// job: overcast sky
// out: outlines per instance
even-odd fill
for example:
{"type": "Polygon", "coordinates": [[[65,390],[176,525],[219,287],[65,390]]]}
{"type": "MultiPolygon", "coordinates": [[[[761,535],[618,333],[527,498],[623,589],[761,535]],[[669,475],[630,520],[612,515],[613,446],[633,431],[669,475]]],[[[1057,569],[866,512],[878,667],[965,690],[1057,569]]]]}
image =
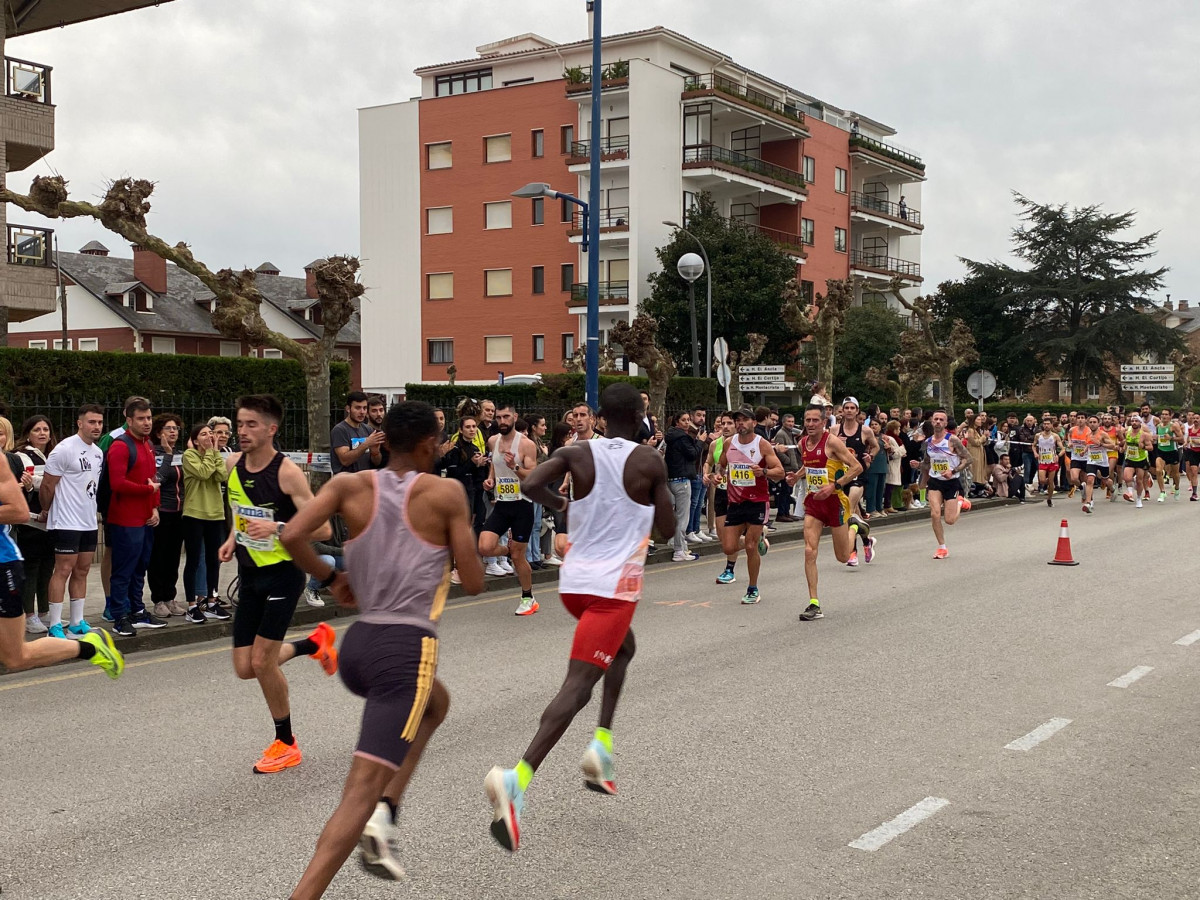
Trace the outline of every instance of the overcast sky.
{"type": "MultiPolygon", "coordinates": [[[[1194,300],[1200,271],[1195,175],[1184,177],[1200,142],[1200,4],[1193,0],[1155,0],[1154,4],[1091,0],[844,0],[816,3],[787,0],[605,0],[605,34],[664,25],[731,55],[736,61],[844,108],[851,108],[898,128],[896,141],[919,152],[926,161],[924,271],[927,286],[963,273],[957,258],[1005,258],[1014,221],[1013,189],[1041,202],[1102,205],[1111,211],[1137,210],[1137,233],[1160,231],[1158,263],[1170,267],[1165,293],[1194,300]]],[[[165,5],[8,41],[6,54],[52,65],[58,149],[29,170],[9,176],[10,186],[23,191],[31,174],[57,172],[68,178],[76,197],[96,197],[110,179],[128,174],[157,181],[150,227],[170,243],[186,240],[212,268],[273,262],[293,276],[314,257],[358,250],[357,108],[407,99],[420,91],[414,67],[473,56],[477,45],[531,30],[559,42],[586,38],[585,0],[439,0],[431,2],[384,0],[176,0],[165,5]]],[[[58,224],[62,250],[75,250],[93,237],[125,256],[119,239],[93,224],[58,224]]],[[[36,217],[10,210],[10,220],[28,222],[36,217]]]]}

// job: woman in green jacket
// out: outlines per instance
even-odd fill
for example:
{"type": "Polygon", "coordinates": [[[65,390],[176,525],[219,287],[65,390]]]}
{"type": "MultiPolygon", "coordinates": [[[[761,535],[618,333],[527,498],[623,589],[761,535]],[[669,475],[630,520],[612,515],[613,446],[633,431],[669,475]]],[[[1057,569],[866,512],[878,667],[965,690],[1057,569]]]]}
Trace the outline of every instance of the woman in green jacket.
{"type": "Polygon", "coordinates": [[[219,549],[225,538],[225,515],[221,487],[227,477],[225,460],[217,449],[214,433],[206,422],[192,426],[188,447],[183,453],[182,464],[185,488],[182,521],[186,557],[183,576],[186,595],[191,599],[186,618],[193,623],[202,624],[208,619],[228,619],[231,615],[196,593],[196,575],[201,562],[202,545],[207,583],[211,589],[219,584],[219,549]]]}

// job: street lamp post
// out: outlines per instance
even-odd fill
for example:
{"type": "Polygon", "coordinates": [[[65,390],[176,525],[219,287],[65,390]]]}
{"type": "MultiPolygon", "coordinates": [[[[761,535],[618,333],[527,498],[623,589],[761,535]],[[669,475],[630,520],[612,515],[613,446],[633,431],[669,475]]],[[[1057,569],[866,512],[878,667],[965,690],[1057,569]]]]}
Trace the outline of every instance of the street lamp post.
{"type": "Polygon", "coordinates": [[[695,253],[686,253],[680,257],[677,263],[677,270],[679,274],[688,284],[691,339],[691,354],[692,376],[699,377],[699,356],[694,283],[706,269],[703,259],[695,253]]]}
{"type": "MultiPolygon", "coordinates": [[[[663,220],[662,224],[675,228],[695,240],[700,250],[707,275],[706,280],[706,303],[707,307],[706,324],[706,368],[705,377],[713,377],[712,356],[712,274],[708,256],[702,242],[693,234],[674,221],[663,220]]],[[[693,343],[695,343],[695,334],[693,334],[693,343]]]]}

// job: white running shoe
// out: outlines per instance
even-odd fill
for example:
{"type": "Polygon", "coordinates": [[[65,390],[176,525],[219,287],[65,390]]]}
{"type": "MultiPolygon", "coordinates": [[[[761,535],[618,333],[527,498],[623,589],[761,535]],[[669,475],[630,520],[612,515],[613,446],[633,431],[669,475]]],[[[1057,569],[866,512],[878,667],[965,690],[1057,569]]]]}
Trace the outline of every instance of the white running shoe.
{"type": "Polygon", "coordinates": [[[692,561],[699,558],[698,554],[692,553],[685,550],[685,551],[673,553],[672,562],[679,562],[692,561]]]}
{"type": "Polygon", "coordinates": [[[1142,500],[1139,496],[1135,504],[1135,508],[1143,508],[1143,504],[1142,500]]]}
{"type": "Polygon", "coordinates": [[[685,541],[688,543],[704,543],[703,539],[699,537],[699,535],[694,532],[689,533],[685,534],[685,541]]]}
{"type": "Polygon", "coordinates": [[[486,575],[501,576],[508,574],[507,572],[496,563],[493,562],[486,565],[484,570],[486,575]]]}
{"type": "Polygon", "coordinates": [[[379,801],[360,838],[359,843],[363,862],[368,871],[379,877],[391,880],[402,880],[406,873],[395,853],[397,828],[392,821],[390,808],[385,802],[379,801]]]}
{"type": "Polygon", "coordinates": [[[709,535],[703,531],[699,531],[694,533],[700,541],[704,543],[712,542],[717,539],[709,535]]]}
{"type": "Polygon", "coordinates": [[[516,574],[510,559],[507,557],[500,557],[498,560],[499,567],[508,575],[516,574]]]}
{"type": "Polygon", "coordinates": [[[308,606],[316,608],[324,607],[325,603],[317,591],[305,587],[303,595],[305,601],[308,606]]]}
{"type": "Polygon", "coordinates": [[[25,630],[27,634],[45,634],[48,630],[47,626],[42,622],[39,616],[35,614],[31,616],[26,616],[25,630]]]}
{"type": "Polygon", "coordinates": [[[555,555],[544,557],[543,562],[545,565],[556,566],[560,566],[563,564],[563,560],[559,557],[555,555]]]}

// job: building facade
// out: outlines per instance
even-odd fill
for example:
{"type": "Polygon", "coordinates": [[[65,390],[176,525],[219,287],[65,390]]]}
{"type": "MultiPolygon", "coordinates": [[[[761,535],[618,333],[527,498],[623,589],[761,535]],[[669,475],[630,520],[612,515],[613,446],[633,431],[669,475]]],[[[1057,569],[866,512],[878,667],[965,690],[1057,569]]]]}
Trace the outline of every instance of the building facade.
{"type": "Polygon", "coordinates": [[[881,302],[894,275],[914,293],[920,284],[921,192],[925,165],[916,155],[888,142],[895,130],[859,114],[833,106],[737,64],[727,56],[662,27],[604,38],[601,132],[590,134],[590,40],[559,45],[531,33],[477,48],[477,58],[423,67],[421,97],[360,111],[361,234],[364,271],[364,384],[392,395],[407,382],[446,382],[452,365],[460,382],[494,382],[502,371],[506,376],[560,371],[585,334],[587,256],[582,251],[582,217],[564,201],[512,198],[512,192],[533,181],[586,199],[591,153],[600,154],[600,202],[599,281],[601,343],[614,323],[631,319],[658,264],[655,254],[701,192],[711,194],[723,216],[767,235],[794,259],[805,290],[822,292],[827,279],[862,278],[861,302],[881,302]]]}

